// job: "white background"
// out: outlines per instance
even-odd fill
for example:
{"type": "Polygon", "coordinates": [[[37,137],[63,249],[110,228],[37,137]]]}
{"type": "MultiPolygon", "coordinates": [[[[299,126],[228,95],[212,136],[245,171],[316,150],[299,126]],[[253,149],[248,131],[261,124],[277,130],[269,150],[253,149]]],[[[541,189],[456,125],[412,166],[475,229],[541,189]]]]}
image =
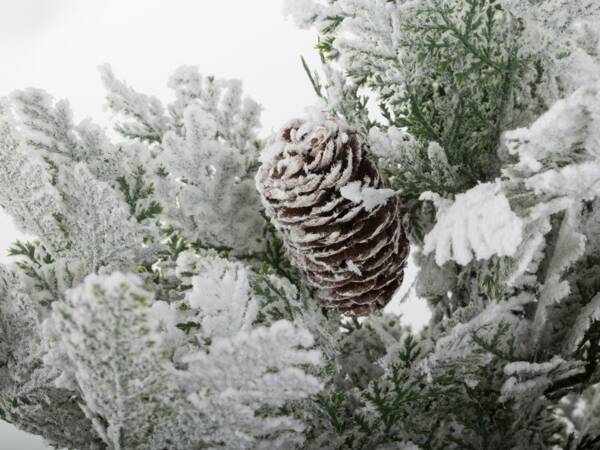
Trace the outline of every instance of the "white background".
{"type": "MultiPolygon", "coordinates": [[[[0,55],[2,59],[0,74],[0,97],[16,89],[32,86],[44,88],[57,99],[68,98],[78,121],[90,115],[97,123],[107,125],[110,117],[104,108],[104,92],[96,67],[106,62],[111,64],[118,78],[124,79],[138,90],[170,101],[170,92],[166,85],[168,77],[180,65],[197,65],[203,74],[242,79],[246,93],[263,105],[263,136],[289,119],[302,114],[304,107],[314,102],[315,97],[300,64],[301,54],[316,68],[318,59],[315,49],[316,35],[313,31],[301,31],[282,16],[282,0],[0,0],[0,55]]],[[[5,423],[0,422],[0,450],[33,450],[46,448],[41,439],[26,434],[5,423]]],[[[6,261],[6,248],[19,235],[9,218],[0,211],[0,260],[6,261]]],[[[428,317],[423,303],[414,300],[402,305],[394,305],[392,309],[404,311],[407,320],[419,327],[428,317]]]]}

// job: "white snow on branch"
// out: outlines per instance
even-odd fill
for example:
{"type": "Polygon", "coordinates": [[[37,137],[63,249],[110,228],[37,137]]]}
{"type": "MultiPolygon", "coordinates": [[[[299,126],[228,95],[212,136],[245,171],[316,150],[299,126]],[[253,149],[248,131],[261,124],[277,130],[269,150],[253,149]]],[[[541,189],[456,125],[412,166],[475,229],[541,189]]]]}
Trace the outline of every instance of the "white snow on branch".
{"type": "Polygon", "coordinates": [[[107,276],[89,275],[81,285],[67,292],[65,300],[54,303],[52,319],[62,339],[62,345],[68,358],[68,364],[61,370],[71,373],[78,385],[84,401],[83,409],[92,420],[95,429],[105,442],[115,450],[141,448],[148,438],[149,431],[163,419],[169,420],[167,414],[160,414],[163,396],[170,388],[153,349],[157,336],[155,331],[150,329],[147,314],[154,295],[143,289],[142,280],[136,275],[117,273],[107,276]],[[103,422],[95,418],[102,417],[103,422]]]}
{"type": "Polygon", "coordinates": [[[598,145],[598,124],[600,120],[600,112],[598,108],[599,93],[597,84],[582,88],[566,99],[560,100],[528,127],[509,131],[504,134],[504,141],[510,153],[518,155],[521,168],[537,172],[550,163],[560,162],[570,158],[576,154],[584,154],[596,158],[600,155],[598,145]]]}
{"type": "Polygon", "coordinates": [[[120,121],[115,127],[117,131],[125,136],[151,141],[159,141],[164,133],[172,127],[172,121],[165,113],[165,109],[161,102],[155,97],[139,93],[125,83],[116,78],[109,63],[98,67],[101,74],[104,85],[107,91],[107,101],[111,109],[120,116],[120,121]]]}
{"type": "Polygon", "coordinates": [[[228,449],[266,448],[279,449],[297,448],[302,445],[304,438],[301,433],[304,429],[303,422],[290,415],[269,415],[255,414],[264,405],[275,410],[289,401],[302,400],[319,392],[323,387],[322,383],[305,368],[315,368],[322,364],[320,351],[311,349],[315,341],[308,331],[283,319],[268,327],[258,327],[250,331],[241,331],[233,336],[215,338],[208,351],[200,351],[186,357],[185,361],[189,364],[189,374],[181,373],[183,382],[190,393],[188,399],[197,410],[205,428],[202,436],[204,440],[223,443],[228,449]],[[257,447],[256,439],[262,436],[270,436],[263,446],[257,447]]]}
{"type": "Polygon", "coordinates": [[[580,311],[574,324],[571,329],[565,342],[565,349],[572,352],[576,350],[578,345],[580,345],[591,325],[596,321],[600,320],[600,293],[595,295],[591,301],[584,307],[580,311]]]}
{"type": "Polygon", "coordinates": [[[291,16],[298,27],[304,29],[308,28],[319,19],[324,14],[325,10],[323,5],[311,0],[287,0],[284,2],[283,13],[286,16],[291,16]]]}
{"type": "MultiPolygon", "coordinates": [[[[462,265],[467,265],[473,259],[487,259],[495,255],[500,256],[513,256],[522,240],[523,222],[511,209],[508,201],[504,195],[498,191],[498,185],[491,183],[479,185],[464,193],[457,195],[454,203],[449,205],[447,201],[436,201],[438,208],[436,224],[432,230],[425,238],[424,253],[428,254],[435,251],[435,261],[440,266],[449,261],[455,261],[462,265]]],[[[424,193],[422,199],[435,199],[430,193],[424,193]]]]}
{"type": "Polygon", "coordinates": [[[526,182],[527,187],[534,190],[538,194],[548,194],[556,196],[567,196],[574,199],[591,200],[600,195],[600,163],[596,162],[587,162],[581,164],[564,166],[564,168],[545,171],[528,179],[526,182]]]}
{"type": "Polygon", "coordinates": [[[191,309],[201,311],[201,327],[203,335],[211,338],[232,336],[241,331],[250,329],[252,324],[256,317],[257,309],[257,304],[252,295],[248,277],[248,269],[241,264],[230,262],[219,257],[206,263],[200,274],[191,278],[192,288],[185,297],[191,309]]]}

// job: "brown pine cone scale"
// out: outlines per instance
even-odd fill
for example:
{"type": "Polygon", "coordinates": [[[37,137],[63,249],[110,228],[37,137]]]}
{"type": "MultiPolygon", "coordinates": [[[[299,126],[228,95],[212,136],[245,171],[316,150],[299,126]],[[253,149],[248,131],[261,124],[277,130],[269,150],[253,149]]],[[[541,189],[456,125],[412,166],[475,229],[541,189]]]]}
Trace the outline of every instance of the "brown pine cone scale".
{"type": "Polygon", "coordinates": [[[368,159],[368,147],[363,137],[332,116],[322,116],[316,121],[295,120],[288,124],[265,151],[256,179],[258,188],[268,215],[281,234],[291,260],[303,273],[308,283],[316,289],[318,297],[323,306],[351,315],[365,315],[386,305],[402,282],[404,267],[409,247],[401,222],[401,206],[398,197],[384,187],[384,182],[373,162],[368,159]]]}

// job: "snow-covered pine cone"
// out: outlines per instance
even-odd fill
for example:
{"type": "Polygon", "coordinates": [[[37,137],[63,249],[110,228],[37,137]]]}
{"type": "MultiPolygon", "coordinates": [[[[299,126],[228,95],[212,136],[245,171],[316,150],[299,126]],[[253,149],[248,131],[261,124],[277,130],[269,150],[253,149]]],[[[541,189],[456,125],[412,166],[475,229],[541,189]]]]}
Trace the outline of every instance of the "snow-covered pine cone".
{"type": "Polygon", "coordinates": [[[353,315],[365,315],[386,305],[402,282],[404,266],[409,247],[401,222],[399,198],[389,189],[384,189],[384,183],[374,163],[367,158],[368,146],[362,136],[334,117],[321,115],[315,120],[294,120],[288,124],[264,151],[256,180],[267,213],[276,227],[281,233],[291,260],[303,273],[309,284],[316,288],[318,297],[324,307],[353,315]]]}

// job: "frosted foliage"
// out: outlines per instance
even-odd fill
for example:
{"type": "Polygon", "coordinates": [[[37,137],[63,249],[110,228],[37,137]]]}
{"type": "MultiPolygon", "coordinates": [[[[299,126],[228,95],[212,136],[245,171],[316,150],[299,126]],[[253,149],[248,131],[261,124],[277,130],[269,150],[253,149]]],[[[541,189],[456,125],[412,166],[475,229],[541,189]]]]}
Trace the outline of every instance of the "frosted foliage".
{"type": "Polygon", "coordinates": [[[225,141],[243,153],[253,156],[257,150],[257,139],[255,129],[259,125],[260,105],[251,99],[242,97],[242,83],[238,80],[225,80],[199,75],[198,68],[191,66],[183,66],[177,70],[169,80],[169,86],[175,91],[176,99],[168,108],[176,123],[181,125],[184,120],[185,111],[188,106],[195,104],[216,122],[216,127],[219,134],[225,141]]]}
{"type": "Polygon", "coordinates": [[[555,251],[548,263],[548,274],[553,275],[562,273],[580,258],[584,253],[586,242],[586,237],[578,231],[579,225],[579,219],[578,217],[579,211],[577,207],[572,207],[565,212],[562,225],[559,231],[555,245],[555,251]]]}
{"type": "MultiPolygon", "coordinates": [[[[436,222],[432,230],[425,238],[424,253],[435,252],[436,263],[441,264],[453,260],[463,265],[471,261],[473,256],[488,260],[492,255],[513,257],[506,282],[513,286],[540,283],[537,289],[539,297],[533,324],[532,344],[542,347],[547,346],[554,327],[551,317],[556,306],[568,300],[573,291],[571,284],[564,276],[583,256],[589,239],[581,231],[582,201],[590,201],[598,196],[598,145],[597,128],[598,89],[593,85],[579,90],[566,99],[558,102],[529,127],[505,133],[504,141],[509,151],[518,156],[518,162],[505,168],[505,179],[475,187],[451,201],[427,194],[423,198],[435,200],[438,209],[436,222]],[[559,212],[564,216],[552,242],[551,254],[545,247],[545,237],[552,229],[551,217],[559,212]],[[489,233],[499,231],[498,237],[491,239],[470,224],[471,220],[489,233]],[[495,249],[475,244],[482,235],[481,243],[492,242],[502,247],[495,249]],[[509,205],[507,198],[515,197],[514,205],[509,205]],[[543,269],[543,279],[534,276],[543,269]],[[517,187],[526,191],[517,194],[517,187]],[[545,255],[545,264],[540,264],[545,255]]],[[[576,316],[576,323],[565,346],[572,349],[581,340],[596,310],[591,301],[583,314],[576,316]]]]}
{"type": "Polygon", "coordinates": [[[494,255],[501,256],[513,256],[522,240],[523,222],[511,209],[508,201],[495,184],[489,184],[480,185],[462,194],[457,195],[453,203],[441,200],[437,200],[438,206],[437,219],[436,224],[432,230],[425,238],[424,253],[435,252],[436,263],[441,266],[448,261],[452,260],[464,265],[468,264],[472,259],[488,259],[494,255]]]}
{"type": "Polygon", "coordinates": [[[307,28],[321,18],[325,9],[324,5],[312,0],[285,0],[283,9],[284,15],[292,17],[299,28],[307,28]]]}
{"type": "Polygon", "coordinates": [[[13,265],[0,267],[0,418],[43,437],[53,447],[91,450],[295,449],[578,450],[598,448],[600,336],[600,3],[590,0],[286,0],[284,10],[302,27],[316,27],[323,65],[318,74],[305,67],[319,100],[306,121],[291,120],[267,148],[257,135],[261,107],[243,94],[241,82],[202,75],[194,66],[179,67],[167,81],[173,97],[166,102],[135,90],[105,66],[100,69],[117,135],[111,135],[88,119],[76,124],[68,102],[29,87],[0,100],[0,205],[33,240],[12,245],[13,265]],[[320,308],[342,298],[369,298],[378,282],[385,288],[377,304],[385,304],[405,273],[402,263],[410,248],[417,266],[416,278],[402,290],[432,308],[430,325],[414,334],[402,316],[381,312],[359,320],[320,308]],[[264,220],[255,176],[276,219],[274,228],[264,220]]]}
{"type": "Polygon", "coordinates": [[[567,0],[521,1],[515,0],[501,0],[500,5],[521,21],[523,29],[520,39],[521,54],[531,57],[542,58],[546,73],[543,75],[546,92],[542,92],[551,102],[565,93],[569,94],[583,84],[599,80],[598,71],[600,64],[598,53],[599,34],[595,23],[600,17],[600,5],[594,0],[571,1],[567,0]],[[549,74],[560,74],[554,80],[549,74]]]}
{"type": "MultiPolygon", "coordinates": [[[[600,122],[599,89],[598,84],[592,84],[578,90],[568,98],[559,101],[527,128],[523,128],[504,133],[504,140],[509,151],[519,156],[520,163],[517,168],[531,173],[538,172],[553,165],[564,163],[565,161],[582,162],[600,157],[600,136],[598,128],[600,122]]],[[[555,177],[560,174],[560,170],[554,170],[555,177]]],[[[540,177],[540,183],[550,180],[540,177]]],[[[582,173],[587,169],[581,169],[582,173]]]]}
{"type": "Polygon", "coordinates": [[[385,132],[378,128],[372,128],[369,133],[369,142],[372,152],[380,158],[381,163],[391,171],[401,170],[407,183],[418,185],[427,185],[439,188],[450,185],[457,176],[457,167],[450,164],[445,149],[436,142],[432,141],[427,144],[425,153],[422,144],[404,129],[390,126],[385,132]]]}
{"type": "Polygon", "coordinates": [[[21,354],[16,358],[17,368],[13,367],[12,373],[4,366],[2,372],[3,387],[7,385],[6,380],[12,376],[19,377],[21,371],[26,369],[40,349],[40,342],[30,335],[30,331],[37,326],[38,322],[35,309],[31,308],[27,297],[19,292],[22,287],[17,274],[4,267],[0,267],[0,309],[1,313],[0,320],[0,328],[3,339],[2,351],[3,361],[7,362],[8,353],[21,354]],[[21,345],[14,345],[18,340],[21,345]]]}
{"type": "Polygon", "coordinates": [[[28,232],[46,238],[53,247],[58,248],[62,247],[63,234],[53,217],[61,211],[61,203],[58,191],[52,186],[50,174],[46,170],[40,159],[28,154],[15,129],[15,121],[6,102],[2,102],[0,106],[0,179],[2,186],[0,193],[3,208],[12,215],[18,225],[28,232]]]}
{"type": "Polygon", "coordinates": [[[39,155],[47,165],[53,182],[60,171],[65,170],[78,163],[85,163],[94,177],[109,184],[114,187],[118,177],[126,176],[149,162],[149,149],[140,143],[123,143],[117,146],[111,143],[103,129],[87,118],[77,125],[72,120],[72,115],[68,102],[63,100],[55,102],[50,95],[39,89],[30,88],[25,90],[14,92],[10,97],[9,109],[15,116],[13,124],[28,155],[33,154],[39,155]]]}
{"type": "Polygon", "coordinates": [[[369,134],[369,141],[372,148],[372,152],[379,157],[387,159],[400,158],[403,152],[396,151],[396,149],[402,146],[409,148],[411,143],[414,143],[414,138],[406,133],[404,130],[395,127],[391,127],[385,132],[378,128],[373,128],[369,134]]]}
{"type": "Polygon", "coordinates": [[[591,200],[600,194],[600,163],[591,162],[568,166],[561,169],[546,171],[527,180],[527,186],[531,188],[538,194],[548,194],[554,196],[561,196],[566,195],[574,199],[591,200]]]}
{"type": "Polygon", "coordinates": [[[65,217],[60,223],[72,238],[69,253],[84,261],[86,272],[91,272],[105,266],[114,269],[124,268],[132,258],[132,253],[140,247],[142,237],[137,233],[136,226],[132,221],[124,203],[118,198],[116,193],[105,183],[95,180],[85,165],[79,163],[69,172],[62,173],[57,182],[59,186],[64,187],[65,217]]]}
{"type": "Polygon", "coordinates": [[[554,251],[548,262],[546,278],[540,289],[539,298],[539,303],[534,320],[534,325],[536,329],[536,334],[534,338],[538,346],[545,344],[540,341],[543,330],[547,323],[547,316],[548,310],[553,304],[557,303],[571,293],[571,289],[568,282],[562,279],[563,273],[575,263],[583,254],[585,249],[586,237],[577,231],[578,227],[578,221],[577,216],[579,212],[577,208],[570,208],[565,213],[564,219],[556,240],[554,251]]]}
{"type": "Polygon", "coordinates": [[[17,115],[21,118],[22,131],[27,145],[36,149],[46,155],[62,155],[63,161],[85,159],[85,149],[80,149],[73,128],[72,112],[67,101],[59,101],[54,106],[50,96],[42,90],[30,88],[24,91],[16,91],[12,96],[12,101],[16,108],[17,115]]]}
{"type": "Polygon", "coordinates": [[[575,324],[569,334],[568,340],[564,343],[567,350],[572,351],[580,344],[585,337],[585,333],[589,330],[590,326],[595,322],[600,321],[600,295],[596,295],[586,306],[579,311],[575,324]]]}
{"type": "Polygon", "coordinates": [[[573,26],[580,21],[575,19],[591,20],[600,14],[600,8],[594,0],[583,0],[576,2],[569,2],[565,0],[548,0],[535,2],[535,7],[531,7],[534,1],[519,2],[512,0],[500,0],[500,4],[514,15],[526,21],[526,32],[523,36],[526,41],[525,51],[533,51],[538,52],[543,49],[557,44],[556,34],[553,34],[558,30],[562,30],[565,35],[564,39],[568,39],[574,33],[573,26]]]}
{"type": "MultiPolygon", "coordinates": [[[[571,292],[568,283],[560,281],[562,271],[571,266],[583,255],[586,245],[595,245],[595,232],[587,230],[591,240],[579,231],[581,202],[594,200],[599,194],[598,162],[600,157],[598,150],[598,88],[596,84],[581,88],[566,99],[558,102],[529,127],[505,133],[504,142],[510,152],[518,156],[518,163],[504,171],[514,181],[522,182],[529,193],[539,199],[538,203],[526,209],[529,231],[538,226],[543,234],[531,234],[526,245],[533,250],[532,244],[536,241],[549,230],[548,218],[560,211],[566,211],[566,218],[560,233],[542,292],[542,298],[551,303],[563,298],[571,292]]],[[[545,308],[539,308],[538,321],[545,319],[545,308]]],[[[514,189],[507,183],[508,190],[514,189]]]]}
{"type": "MultiPolygon", "coordinates": [[[[327,7],[321,3],[312,0],[300,1],[287,1],[288,9],[295,17],[297,22],[303,25],[309,25],[311,17],[320,26],[325,18],[339,16],[346,19],[337,44],[342,48],[355,55],[361,55],[361,59],[354,61],[349,57],[344,59],[344,63],[350,70],[354,69],[365,70],[371,64],[377,64],[377,58],[382,55],[391,58],[396,58],[396,51],[394,46],[398,41],[400,11],[405,7],[404,2],[395,5],[383,0],[376,0],[368,3],[360,0],[344,0],[332,2],[327,7]]],[[[396,75],[391,72],[390,76],[396,75]]]]}
{"type": "Polygon", "coordinates": [[[506,132],[504,136],[504,142],[509,151],[518,156],[519,162],[505,171],[510,177],[524,181],[526,188],[547,201],[546,206],[538,205],[531,211],[541,211],[544,207],[552,209],[551,205],[560,203],[567,205],[584,200],[592,200],[600,193],[598,174],[600,136],[599,131],[600,119],[599,84],[592,84],[578,90],[571,96],[558,102],[529,127],[506,132]]]}
{"type": "Polygon", "coordinates": [[[8,104],[2,105],[2,157],[4,161],[2,171],[5,182],[2,194],[5,199],[3,203],[8,212],[12,214],[25,231],[41,238],[54,255],[75,258],[82,262],[84,271],[96,270],[105,265],[120,267],[130,258],[129,251],[136,246],[136,230],[125,204],[111,186],[96,178],[83,160],[87,159],[91,163],[102,159],[102,151],[107,147],[93,148],[95,155],[87,145],[103,142],[99,135],[93,142],[91,126],[81,125],[81,134],[77,134],[71,120],[70,111],[64,102],[53,107],[49,96],[36,89],[15,93],[11,104],[17,112],[17,119],[13,115],[8,104]],[[35,220],[25,219],[34,216],[35,220]]]}
{"type": "Polygon", "coordinates": [[[97,432],[110,447],[116,449],[143,448],[151,428],[161,422],[160,398],[169,390],[152,349],[155,344],[155,337],[148,325],[147,311],[152,300],[151,295],[141,288],[141,280],[137,277],[115,273],[109,277],[88,276],[82,285],[68,292],[65,301],[54,303],[52,319],[60,333],[69,363],[64,369],[72,372],[85,404],[84,409],[92,421],[97,432]],[[103,417],[107,425],[98,420],[97,416],[103,417]]]}
{"type": "MultiPolygon", "coordinates": [[[[440,367],[452,361],[469,361],[464,366],[467,383],[481,382],[473,370],[476,365],[491,365],[498,356],[505,376],[498,401],[521,408],[527,408],[544,398],[559,398],[562,387],[592,375],[585,360],[596,351],[597,342],[594,337],[598,321],[597,270],[595,250],[597,236],[595,207],[598,195],[598,89],[595,83],[578,90],[556,104],[528,127],[504,133],[504,144],[518,160],[505,166],[503,176],[492,183],[483,184],[457,195],[451,200],[427,193],[422,198],[433,200],[438,210],[432,230],[425,238],[424,252],[434,252],[438,265],[452,259],[460,264],[478,264],[472,259],[478,252],[463,244],[463,252],[455,252],[455,242],[470,242],[478,233],[468,226],[473,215],[490,221],[487,231],[506,222],[505,217],[513,217],[515,234],[502,235],[491,242],[506,244],[513,242],[510,252],[488,252],[510,257],[479,262],[475,294],[471,292],[467,306],[462,306],[450,317],[439,308],[436,316],[441,334],[436,340],[435,350],[425,366],[432,379],[437,376],[440,367]],[[487,284],[506,283],[501,289],[504,296],[521,292],[507,300],[486,304],[487,284]],[[496,280],[485,279],[490,267],[498,267],[496,280]],[[457,233],[452,230],[456,220],[463,221],[457,233]],[[465,202],[470,195],[474,203],[465,202]],[[438,253],[447,256],[438,260],[438,253]]],[[[573,432],[583,442],[590,442],[597,433],[577,426],[573,432]]],[[[453,306],[456,285],[448,284],[446,298],[447,305],[453,306]]],[[[432,269],[424,263],[421,269],[428,272],[419,277],[427,281],[432,269]]],[[[447,273],[451,276],[451,267],[445,266],[447,273]]],[[[444,298],[438,293],[436,299],[444,298]]]]}
{"type": "Polygon", "coordinates": [[[164,105],[156,98],[139,93],[115,77],[109,65],[105,65],[100,67],[103,82],[107,90],[107,100],[110,108],[123,119],[116,126],[116,130],[127,137],[136,138],[152,142],[161,140],[162,136],[170,127],[171,121],[165,114],[164,105]]]}
{"type": "Polygon", "coordinates": [[[207,438],[216,442],[224,442],[226,448],[240,449],[253,447],[262,448],[290,448],[302,442],[302,432],[304,428],[301,422],[288,416],[261,417],[254,413],[261,404],[275,409],[292,400],[299,400],[320,391],[322,386],[318,379],[299,368],[319,365],[321,360],[319,352],[315,350],[306,350],[314,344],[312,336],[305,330],[299,329],[286,321],[279,321],[268,328],[260,327],[250,331],[242,331],[231,337],[217,337],[211,345],[208,353],[201,351],[185,358],[190,365],[190,376],[184,381],[191,390],[190,400],[206,420],[205,426],[208,430],[215,429],[214,435],[208,434],[207,438]],[[255,437],[271,435],[270,442],[252,444],[255,437]],[[234,434],[224,432],[236,427],[239,431],[234,434]]]}
{"type": "Polygon", "coordinates": [[[206,263],[200,270],[200,274],[191,278],[192,288],[186,295],[186,300],[192,309],[200,311],[201,334],[206,338],[230,337],[241,331],[249,330],[256,317],[257,309],[256,301],[251,295],[248,270],[241,264],[229,262],[219,258],[206,263]]]}
{"type": "MultiPolygon", "coordinates": [[[[473,347],[473,336],[480,338],[487,339],[497,333],[499,325],[508,326],[513,336],[520,339],[516,342],[522,342],[521,339],[528,337],[527,325],[519,320],[518,313],[523,311],[526,306],[533,301],[531,296],[523,294],[512,298],[503,303],[491,303],[470,321],[458,324],[449,332],[438,340],[435,344],[435,351],[425,366],[430,370],[447,359],[466,358],[474,356],[480,361],[476,364],[488,364],[491,360],[491,355],[484,352],[477,352],[477,347],[473,347]]],[[[469,372],[474,369],[467,364],[464,369],[469,372]]]]}
{"type": "MultiPolygon", "coordinates": [[[[288,9],[294,16],[298,24],[306,26],[312,22],[316,28],[333,37],[332,54],[339,57],[339,62],[352,78],[362,81],[365,79],[377,86],[378,94],[391,104],[403,96],[406,85],[421,77],[429,77],[433,75],[419,59],[418,43],[414,41],[415,31],[412,25],[420,26],[421,15],[426,21],[424,12],[447,8],[451,16],[447,20],[458,22],[466,15],[470,5],[466,2],[456,2],[433,0],[408,1],[404,0],[392,2],[384,0],[339,0],[324,2],[317,2],[313,0],[291,0],[287,2],[288,9]]],[[[477,62],[473,54],[466,54],[464,59],[450,61],[457,73],[464,72],[472,64],[477,62]]],[[[456,35],[449,32],[444,35],[447,46],[455,43],[456,35]]],[[[435,58],[435,54],[432,54],[423,58],[435,58]]]]}
{"type": "Polygon", "coordinates": [[[201,106],[194,104],[187,107],[184,114],[184,138],[172,131],[163,136],[163,165],[170,173],[168,179],[158,181],[159,187],[168,188],[167,195],[175,193],[176,199],[164,198],[164,203],[170,206],[168,212],[187,232],[188,238],[193,241],[216,242],[240,252],[254,251],[258,248],[264,220],[260,214],[260,201],[255,191],[252,178],[248,176],[248,166],[252,160],[243,156],[241,152],[219,138],[219,124],[201,106]]]}
{"type": "MultiPolygon", "coordinates": [[[[527,277],[539,269],[539,250],[543,247],[544,237],[551,228],[550,217],[562,211],[579,209],[580,202],[593,200],[599,195],[598,162],[598,89],[595,84],[580,89],[568,98],[561,100],[528,127],[506,132],[504,136],[504,143],[510,153],[518,156],[518,162],[503,169],[508,179],[478,186],[463,194],[457,195],[454,202],[427,195],[423,198],[437,199],[438,207],[437,220],[433,229],[425,238],[425,252],[435,251],[437,264],[453,259],[462,264],[470,261],[467,242],[477,240],[478,232],[466,225],[472,214],[482,221],[490,221],[487,231],[500,230],[505,226],[503,238],[490,240],[503,248],[495,250],[483,250],[479,257],[486,259],[493,255],[513,257],[512,269],[507,280],[510,286],[526,283],[527,277]],[[516,185],[526,190],[527,194],[516,194],[516,185]],[[516,195],[519,199],[510,206],[507,199],[516,195]]],[[[585,236],[577,233],[578,221],[571,212],[568,216],[570,221],[560,233],[567,240],[563,246],[560,239],[555,243],[557,247],[551,261],[562,261],[548,267],[549,271],[542,291],[542,304],[552,303],[570,294],[568,283],[561,281],[562,271],[577,261],[583,254],[585,236]]],[[[538,324],[545,319],[545,306],[538,309],[538,324]]],[[[474,247],[473,254],[477,256],[478,252],[474,247]]]]}
{"type": "Polygon", "coordinates": [[[256,135],[256,128],[259,124],[260,106],[251,99],[243,97],[241,83],[237,80],[222,80],[200,75],[197,68],[186,65],[177,70],[168,82],[174,92],[176,100],[165,107],[156,99],[139,93],[115,78],[109,66],[102,69],[109,105],[119,118],[126,118],[128,122],[117,122],[116,128],[125,136],[158,145],[149,150],[138,142],[137,147],[130,144],[119,157],[131,160],[131,166],[145,168],[157,201],[163,210],[164,222],[179,229],[189,242],[212,243],[240,253],[251,253],[259,250],[264,223],[259,198],[253,186],[252,179],[260,143],[256,135]]]}
{"type": "MultiPolygon", "coordinates": [[[[334,0],[326,1],[304,0],[286,0],[285,11],[293,16],[298,26],[303,28],[313,25],[318,29],[335,37],[332,46],[345,69],[356,78],[366,77],[381,85],[384,96],[402,96],[402,87],[420,77],[433,77],[440,74],[431,73],[428,64],[418,60],[419,43],[414,41],[415,32],[422,33],[429,16],[427,12],[444,11],[445,21],[456,24],[444,32],[441,27],[439,37],[445,39],[445,45],[454,45],[465,19],[476,10],[469,1],[439,0],[396,1],[374,0],[334,0]]],[[[473,21],[477,27],[492,17],[496,24],[491,28],[491,46],[487,51],[487,57],[508,56],[507,50],[514,46],[519,48],[519,58],[529,61],[541,60],[544,70],[539,76],[544,87],[540,92],[549,105],[566,93],[571,93],[583,83],[597,80],[600,61],[598,57],[598,32],[593,22],[600,17],[600,6],[593,0],[572,2],[568,0],[549,0],[535,1],[501,0],[491,17],[485,10],[486,3],[482,4],[480,23],[473,21]],[[506,44],[503,49],[498,43],[506,44]]],[[[490,61],[478,61],[478,41],[468,45],[464,58],[449,62],[457,74],[467,70],[475,63],[480,68],[490,61]]],[[[434,51],[425,57],[432,61],[438,56],[434,51]]],[[[536,75],[526,74],[527,79],[536,75]]]]}
{"type": "Polygon", "coordinates": [[[383,88],[378,92],[380,99],[390,103],[401,98],[403,87],[409,78],[422,75],[414,70],[414,57],[404,44],[403,40],[406,36],[402,27],[416,2],[375,0],[344,0],[326,1],[304,0],[286,0],[285,11],[292,16],[297,24],[304,28],[312,25],[325,35],[324,39],[331,57],[336,59],[342,71],[334,70],[331,66],[324,68],[328,81],[326,88],[328,102],[333,109],[342,113],[352,122],[356,113],[357,93],[350,80],[371,83],[383,88]],[[345,73],[347,77],[342,77],[340,73],[345,73]]]}
{"type": "Polygon", "coordinates": [[[582,373],[583,369],[580,364],[575,364],[564,361],[561,357],[556,357],[549,361],[542,363],[532,363],[521,361],[507,364],[504,368],[505,375],[509,377],[502,387],[502,394],[500,398],[502,402],[512,399],[519,401],[530,401],[543,394],[543,391],[550,386],[557,380],[582,373]]]}
{"type": "Polygon", "coordinates": [[[321,365],[320,351],[310,349],[315,342],[307,330],[282,320],[267,327],[250,328],[251,318],[242,326],[226,322],[252,301],[243,267],[226,261],[200,258],[197,262],[206,269],[200,277],[193,277],[194,288],[206,288],[202,299],[192,290],[190,305],[201,313],[200,335],[210,339],[201,351],[192,334],[187,345],[185,334],[179,329],[190,317],[180,315],[165,302],[153,300],[154,295],[145,289],[139,276],[116,273],[106,276],[89,275],[82,285],[67,292],[66,300],[54,303],[52,318],[44,324],[45,336],[50,346],[44,361],[60,375],[55,382],[81,393],[84,410],[92,422],[97,433],[111,449],[194,449],[201,443],[209,443],[212,448],[285,448],[302,442],[303,422],[280,413],[276,409],[290,401],[301,400],[320,391],[323,385],[316,377],[307,373],[307,368],[321,365]],[[175,368],[166,356],[176,347],[187,352],[175,368]]]}
{"type": "MultiPolygon", "coordinates": [[[[191,275],[191,288],[184,298],[190,313],[175,320],[180,323],[198,323],[198,331],[187,336],[193,345],[187,347],[187,353],[181,355],[181,362],[188,365],[187,370],[178,372],[179,382],[187,392],[198,416],[197,432],[203,441],[219,442],[226,448],[291,448],[302,443],[304,426],[301,421],[276,411],[287,402],[302,399],[321,391],[322,385],[309,368],[321,365],[320,351],[312,349],[315,340],[305,328],[286,321],[279,321],[268,327],[254,325],[259,305],[250,286],[250,270],[239,263],[233,263],[215,256],[195,257],[190,253],[183,253],[178,260],[178,272],[191,275]],[[193,351],[198,341],[203,343],[201,351],[193,351]],[[255,414],[259,409],[270,414],[255,414]]],[[[186,348],[180,342],[179,349],[186,348]]]]}
{"type": "Polygon", "coordinates": [[[57,447],[68,445],[80,448],[100,448],[101,442],[91,430],[91,423],[85,416],[72,396],[74,392],[56,387],[54,381],[55,375],[40,363],[40,357],[44,354],[45,346],[39,334],[40,322],[38,315],[41,309],[38,298],[31,297],[24,292],[22,280],[18,272],[2,267],[0,272],[0,358],[2,365],[0,372],[0,407],[3,412],[3,419],[10,422],[31,433],[43,435],[48,443],[57,447]]]}

